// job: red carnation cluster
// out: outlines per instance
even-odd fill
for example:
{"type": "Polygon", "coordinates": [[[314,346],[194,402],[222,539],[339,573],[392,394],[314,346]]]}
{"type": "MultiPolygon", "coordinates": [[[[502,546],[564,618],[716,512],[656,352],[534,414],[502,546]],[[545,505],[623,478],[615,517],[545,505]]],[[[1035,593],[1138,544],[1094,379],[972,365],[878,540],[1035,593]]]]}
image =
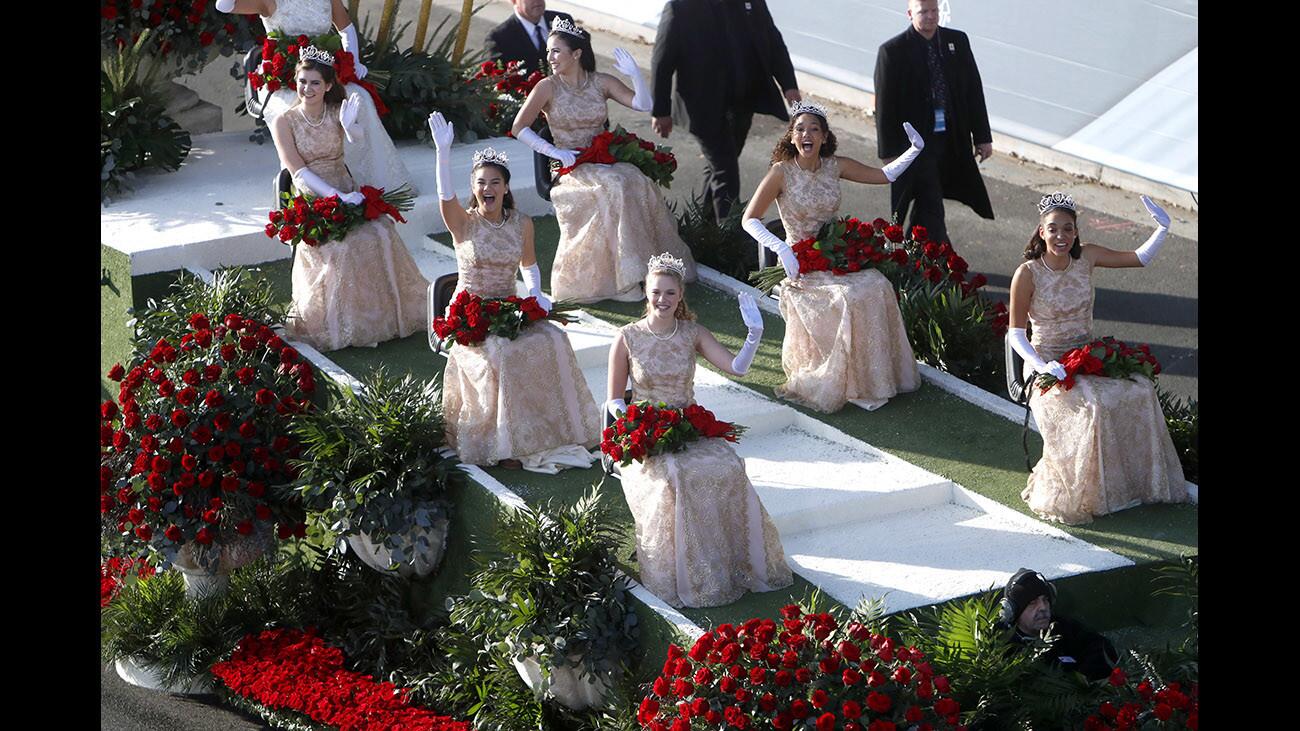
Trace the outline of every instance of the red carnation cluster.
{"type": "Polygon", "coordinates": [[[782,621],[752,618],[738,627],[726,623],[702,635],[688,653],[671,644],[662,671],[638,709],[637,722],[650,731],[685,731],[720,728],[837,731],[884,731],[960,729],[960,706],[952,697],[947,677],[936,675],[919,650],[900,645],[856,622],[842,628],[831,613],[807,614],[794,604],[781,609],[782,621]]]}
{"type": "Polygon", "coordinates": [[[652,142],[643,139],[619,126],[613,131],[605,131],[596,135],[589,146],[581,150],[573,166],[559,168],[556,176],[570,173],[580,165],[587,163],[610,164],[625,162],[635,166],[654,182],[666,188],[670,186],[673,174],[677,167],[677,162],[669,147],[656,145],[652,142]]]}
{"type": "Polygon", "coordinates": [[[505,298],[483,298],[463,289],[451,303],[445,316],[436,317],[432,324],[432,328],[441,341],[443,349],[450,348],[453,344],[475,345],[484,341],[489,334],[513,340],[518,336],[524,327],[541,320],[548,319],[564,324],[574,320],[567,314],[573,307],[562,303],[555,303],[549,312],[541,307],[535,297],[521,298],[513,295],[505,298]]]}
{"type": "Polygon", "coordinates": [[[153,576],[157,570],[144,559],[111,557],[101,563],[101,609],[107,606],[120,591],[125,577],[133,573],[141,579],[153,576]]]}
{"type": "Polygon", "coordinates": [[[407,690],[388,682],[375,682],[371,676],[346,670],[342,651],[328,645],[311,630],[280,628],[244,637],[228,659],[212,666],[211,674],[235,694],[268,708],[298,712],[318,723],[351,731],[386,731],[390,729],[404,729],[408,731],[470,731],[471,725],[412,704],[407,690]]]}
{"type": "Polygon", "coordinates": [[[647,456],[683,450],[689,442],[704,438],[719,438],[735,442],[746,427],[732,423],[718,420],[711,411],[694,403],[682,409],[668,407],[663,403],[653,404],[647,401],[638,401],[628,405],[627,411],[618,418],[614,425],[605,429],[602,435],[601,451],[622,465],[627,465],[634,461],[643,461],[647,456]]]}
{"type": "Polygon", "coordinates": [[[1061,382],[1049,374],[1041,374],[1037,376],[1038,385],[1044,394],[1054,386],[1061,386],[1065,391],[1074,388],[1076,375],[1085,375],[1115,378],[1126,378],[1140,374],[1153,381],[1161,371],[1161,365],[1151,353],[1146,343],[1134,347],[1112,337],[1106,337],[1067,352],[1058,360],[1066,371],[1066,378],[1061,382]]]}
{"type": "Polygon", "coordinates": [[[342,241],[351,230],[367,221],[375,220],[385,214],[400,222],[407,221],[400,213],[411,209],[413,197],[404,187],[388,195],[383,189],[362,185],[359,191],[366,199],[360,204],[343,203],[337,195],[325,197],[291,196],[285,192],[281,208],[268,212],[269,223],[265,227],[266,235],[287,244],[303,243],[315,247],[324,241],[342,241]]]}
{"type": "Polygon", "coordinates": [[[276,499],[269,488],[291,481],[297,472],[285,462],[299,455],[299,448],[287,435],[290,416],[313,406],[309,396],[315,389],[314,369],[264,323],[232,313],[214,322],[200,312],[189,317],[188,330],[175,345],[162,337],[140,364],[128,371],[119,364],[110,369],[109,378],[120,383],[118,399],[101,403],[100,450],[101,519],[107,533],[120,537],[128,547],[162,549],[193,541],[203,545],[220,544],[234,534],[249,535],[257,525],[280,521],[280,538],[306,535],[299,510],[276,499]]]}

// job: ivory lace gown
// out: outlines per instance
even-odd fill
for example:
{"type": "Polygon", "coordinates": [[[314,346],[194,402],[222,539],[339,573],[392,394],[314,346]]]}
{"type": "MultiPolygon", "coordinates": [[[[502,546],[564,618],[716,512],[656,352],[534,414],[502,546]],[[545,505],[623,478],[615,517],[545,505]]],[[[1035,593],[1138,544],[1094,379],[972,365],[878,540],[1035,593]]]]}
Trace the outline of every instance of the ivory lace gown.
{"type": "MultiPolygon", "coordinates": [[[[397,155],[393,142],[384,128],[370,94],[360,85],[353,83],[344,86],[345,95],[355,93],[360,100],[357,123],[362,127],[364,138],[353,142],[345,141],[344,150],[346,164],[353,175],[365,184],[392,192],[405,184],[414,192],[418,193],[412,177],[397,155]]],[[[279,31],[289,36],[306,35],[313,38],[333,31],[330,0],[276,0],[276,10],[271,16],[261,18],[266,31],[279,31]]],[[[269,128],[277,117],[284,113],[297,102],[296,91],[282,88],[271,95],[264,105],[264,116],[269,128]]]]}
{"type": "MultiPolygon", "coordinates": [[[[324,352],[352,346],[371,345],[426,330],[427,283],[387,215],[352,229],[342,241],[324,241],[316,246],[298,244],[292,275],[292,305],[288,325],[289,334],[324,352]]],[[[325,121],[317,128],[307,123],[298,107],[287,112],[294,145],[308,168],[326,182],[344,193],[358,189],[343,162],[343,131],[337,120],[337,106],[328,106],[325,121]]],[[[304,189],[295,178],[295,189],[304,189]]]]}
{"type": "MultiPolygon", "coordinates": [[[[599,442],[600,413],[583,377],[570,343],[560,328],[549,322],[538,322],[525,327],[514,341],[490,334],[479,346],[454,345],[450,350],[443,380],[443,405],[448,441],[457,451],[462,462],[489,466],[507,458],[518,458],[569,445],[589,446],[599,442]]],[[[522,215],[515,210],[498,229],[470,208],[466,239],[455,244],[459,279],[458,288],[486,298],[503,298],[516,294],[515,275],[523,250],[522,215]]]]}
{"type": "MultiPolygon", "coordinates": [[[[1034,386],[1030,406],[1044,442],[1043,456],[1035,466],[1021,496],[1038,516],[1069,524],[1088,523],[1093,518],[1145,503],[1186,502],[1186,481],[1152,382],[1141,376],[1124,379],[1076,375],[1073,389],[1053,388],[1044,394],[1034,386]]],[[[1021,264],[1032,274],[1035,290],[1028,313],[1032,329],[1031,342],[1044,361],[1058,360],[1066,351],[1091,342],[1094,292],[1091,280],[1093,265],[1082,256],[1060,272],[1052,272],[1039,259],[1021,264]]]]}
{"type": "MultiPolygon", "coordinates": [[[[644,280],[649,257],[666,251],[686,261],[686,282],[696,281],[696,267],[689,249],[677,233],[677,224],[655,184],[630,163],[602,164],[584,163],[560,178],[550,194],[561,233],[551,275],[551,292],[554,299],[587,302],[609,299],[632,301],[643,299],[640,283],[644,280]]],[[[606,100],[594,74],[589,72],[582,87],[570,88],[557,76],[550,77],[556,82],[554,96],[544,111],[557,147],[567,150],[588,147],[596,134],[602,132],[607,116],[606,100]]]]}
{"type": "MultiPolygon", "coordinates": [[[[777,530],[760,501],[745,472],[744,462],[724,439],[708,438],[690,443],[684,451],[653,456],[622,468],[621,484],[635,522],[640,580],[649,590],[673,606],[708,607],[729,604],[748,591],[769,591],[793,584],[777,530]]],[[[643,320],[621,328],[620,333],[629,351],[633,398],[682,407],[694,403],[693,385],[698,327],[694,322],[681,320],[676,334],[668,340],[657,340],[643,320]]]]}
{"type": "MultiPolygon", "coordinates": [[[[797,281],[782,280],[779,306],[786,325],[781,361],[788,381],[774,389],[779,396],[827,413],[839,410],[849,400],[865,400],[870,408],[877,408],[899,393],[916,390],[920,385],[919,373],[891,282],[879,271],[872,269],[841,275],[825,272],[804,273],[797,281]]],[[[802,171],[793,159],[779,163],[784,173],[784,189],[776,202],[790,245],[816,235],[820,227],[837,216],[840,202],[839,160],[833,157],[823,158],[818,171],[802,171]]]]}

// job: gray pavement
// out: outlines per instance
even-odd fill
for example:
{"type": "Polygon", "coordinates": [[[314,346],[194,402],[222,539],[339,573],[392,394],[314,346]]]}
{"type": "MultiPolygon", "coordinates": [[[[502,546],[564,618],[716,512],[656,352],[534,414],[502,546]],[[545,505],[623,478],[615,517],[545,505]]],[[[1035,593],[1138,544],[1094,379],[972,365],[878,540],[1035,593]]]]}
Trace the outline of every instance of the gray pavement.
{"type": "Polygon", "coordinates": [[[181,696],[136,687],[122,681],[110,664],[101,668],[100,728],[106,731],[252,731],[272,728],[258,719],[238,713],[218,703],[216,696],[181,696]]]}

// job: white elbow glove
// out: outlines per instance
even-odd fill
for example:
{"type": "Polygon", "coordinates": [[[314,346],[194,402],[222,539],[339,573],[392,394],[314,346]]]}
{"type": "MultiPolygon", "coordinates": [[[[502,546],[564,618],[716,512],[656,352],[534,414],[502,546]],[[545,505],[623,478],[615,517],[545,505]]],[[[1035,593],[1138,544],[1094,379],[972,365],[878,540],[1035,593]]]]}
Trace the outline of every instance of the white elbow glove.
{"type": "Polygon", "coordinates": [[[1141,199],[1158,226],[1145,243],[1135,251],[1139,260],[1144,267],[1149,265],[1162,246],[1169,230],[1170,218],[1167,213],[1144,194],[1141,199]]]}
{"type": "Polygon", "coordinates": [[[535,264],[529,267],[520,266],[519,269],[526,287],[531,297],[535,297],[539,305],[549,313],[553,303],[542,293],[541,286],[541,278],[539,265],[535,264]]]}
{"type": "Polygon", "coordinates": [[[787,275],[790,279],[798,279],[800,271],[798,260],[789,244],[768,231],[761,221],[756,218],[748,218],[743,221],[742,228],[764,247],[778,254],[787,275]]]}
{"type": "Polygon", "coordinates": [[[456,196],[451,180],[449,164],[449,149],[454,139],[454,127],[452,123],[447,122],[440,112],[432,112],[428,119],[429,128],[437,151],[437,180],[439,199],[446,201],[454,200],[456,196]]]}
{"type": "Polygon", "coordinates": [[[732,371],[739,375],[745,375],[749,369],[755,356],[763,331],[763,322],[761,313],[752,296],[743,292],[737,296],[743,321],[748,329],[748,333],[744,345],[732,361],[732,371]]]}
{"type": "Polygon", "coordinates": [[[364,197],[360,192],[343,193],[327,183],[309,168],[304,166],[293,174],[294,179],[300,190],[305,189],[320,197],[338,196],[344,202],[352,204],[359,204],[365,201],[364,197]]]}
{"type": "Polygon", "coordinates": [[[358,94],[352,93],[340,103],[339,120],[348,143],[354,143],[360,141],[363,137],[361,126],[357,122],[360,103],[358,94]]]}
{"type": "Polygon", "coordinates": [[[368,72],[366,67],[362,64],[359,57],[360,47],[358,36],[355,27],[355,22],[340,30],[341,41],[343,50],[350,52],[354,58],[355,73],[358,79],[364,79],[368,72]]]}
{"type": "Polygon", "coordinates": [[[221,12],[228,13],[233,12],[236,0],[216,0],[215,5],[216,9],[221,12]]]}
{"type": "Polygon", "coordinates": [[[1058,361],[1044,362],[1028,339],[1025,328],[1009,328],[1007,332],[1007,339],[1015,351],[1021,355],[1035,373],[1049,373],[1059,381],[1065,380],[1067,374],[1063,366],[1058,361]]]}
{"type": "Polygon", "coordinates": [[[620,399],[611,399],[606,402],[606,408],[610,414],[616,418],[618,418],[621,412],[626,412],[627,408],[627,405],[624,399],[618,398],[620,399]]]}
{"type": "Polygon", "coordinates": [[[903,126],[911,144],[908,150],[896,159],[882,168],[883,173],[892,184],[910,165],[920,153],[925,144],[923,140],[909,122],[904,122],[903,126]]]}
{"type": "Polygon", "coordinates": [[[616,70],[632,79],[635,94],[631,105],[634,110],[642,112],[650,112],[653,106],[653,99],[650,88],[642,75],[636,62],[627,51],[621,48],[616,48],[613,52],[616,70]]]}
{"type": "Polygon", "coordinates": [[[571,167],[575,162],[578,155],[575,151],[558,149],[555,145],[544,140],[530,128],[525,128],[517,135],[518,139],[536,152],[560,161],[564,167],[571,167]]]}

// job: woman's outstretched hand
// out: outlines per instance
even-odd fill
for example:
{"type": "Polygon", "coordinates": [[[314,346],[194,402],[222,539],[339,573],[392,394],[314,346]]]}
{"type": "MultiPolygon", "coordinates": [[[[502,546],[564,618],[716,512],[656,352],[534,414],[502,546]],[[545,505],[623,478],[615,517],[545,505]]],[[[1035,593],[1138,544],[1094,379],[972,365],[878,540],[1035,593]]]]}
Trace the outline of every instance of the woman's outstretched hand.
{"type": "Polygon", "coordinates": [[[1168,214],[1150,198],[1145,195],[1140,196],[1142,202],[1152,217],[1160,227],[1167,229],[1169,228],[1171,220],[1168,214]]]}
{"type": "Polygon", "coordinates": [[[764,326],[761,312],[754,299],[751,295],[745,292],[738,293],[739,308],[744,322],[747,328],[751,331],[762,331],[764,326]]]}
{"type": "Polygon", "coordinates": [[[446,121],[441,113],[436,111],[429,114],[428,121],[430,132],[436,147],[440,151],[444,151],[451,146],[454,140],[454,128],[452,123],[446,121]]]}

